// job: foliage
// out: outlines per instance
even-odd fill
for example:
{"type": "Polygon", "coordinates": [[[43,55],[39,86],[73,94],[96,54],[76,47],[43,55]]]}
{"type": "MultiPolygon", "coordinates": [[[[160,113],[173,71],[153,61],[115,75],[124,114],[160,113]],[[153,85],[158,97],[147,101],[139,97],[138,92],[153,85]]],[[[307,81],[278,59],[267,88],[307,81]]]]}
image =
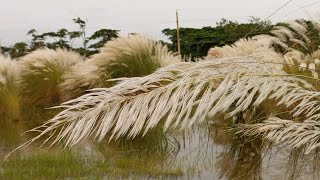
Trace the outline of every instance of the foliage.
{"type": "Polygon", "coordinates": [[[89,56],[93,54],[98,52],[99,48],[100,48],[108,41],[112,39],[110,38],[118,37],[119,30],[106,29],[104,28],[99,30],[95,32],[89,37],[87,37],[86,30],[86,22],[78,17],[72,21],[79,26],[79,30],[74,31],[70,31],[64,28],[59,29],[56,31],[46,32],[39,34],[36,29],[32,29],[27,32],[27,35],[31,36],[31,40],[30,45],[24,42],[19,42],[10,47],[2,47],[2,54],[9,54],[11,57],[16,58],[21,57],[29,53],[38,49],[45,48],[55,49],[59,48],[63,48],[75,51],[79,53],[84,56],[89,56]],[[81,43],[80,47],[74,45],[74,41],[80,38],[81,43]]]}
{"type": "Polygon", "coordinates": [[[19,43],[15,43],[8,51],[9,54],[14,58],[20,57],[26,55],[28,52],[28,44],[27,44],[23,42],[17,42],[19,43]]]}
{"type": "MultiPolygon", "coordinates": [[[[225,20],[227,19],[222,19],[221,22],[217,22],[215,27],[208,26],[200,29],[192,28],[180,28],[180,35],[181,51],[183,56],[200,57],[206,56],[206,55],[210,47],[221,46],[231,44],[243,37],[247,35],[250,31],[254,29],[248,36],[249,37],[259,34],[267,33],[272,27],[271,23],[267,21],[262,21],[256,18],[252,18],[249,23],[241,23],[225,20]],[[260,26],[257,28],[255,27],[260,26]]],[[[171,42],[171,49],[175,51],[177,50],[177,42],[176,29],[165,29],[161,32],[167,36],[171,42]]]]}
{"type": "Polygon", "coordinates": [[[117,38],[118,36],[119,30],[103,29],[101,29],[97,31],[89,37],[89,40],[93,40],[98,41],[95,43],[90,45],[89,48],[94,49],[89,53],[95,54],[93,53],[98,53],[98,49],[104,46],[106,43],[114,38],[117,38]]]}

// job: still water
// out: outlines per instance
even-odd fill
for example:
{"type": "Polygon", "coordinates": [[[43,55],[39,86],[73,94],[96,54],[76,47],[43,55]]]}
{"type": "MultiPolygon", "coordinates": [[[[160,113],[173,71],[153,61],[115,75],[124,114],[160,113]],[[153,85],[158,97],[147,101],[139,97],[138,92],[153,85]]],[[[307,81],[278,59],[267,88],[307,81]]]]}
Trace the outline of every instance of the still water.
{"type": "MultiPolygon", "coordinates": [[[[59,146],[38,148],[42,142],[36,142],[27,147],[12,154],[0,167],[1,179],[248,179],[252,180],[261,179],[320,179],[317,173],[318,163],[317,154],[304,155],[300,149],[290,150],[283,147],[273,146],[258,138],[250,139],[234,135],[231,129],[221,125],[206,125],[195,127],[185,132],[163,132],[161,128],[157,128],[144,137],[140,137],[134,140],[121,139],[116,141],[96,143],[92,140],[88,140],[77,146],[70,149],[59,146]]],[[[40,125],[55,113],[42,110],[29,113],[21,120],[0,120],[0,149],[2,158],[20,144],[36,134],[28,133],[21,135],[26,131],[40,125]]]]}

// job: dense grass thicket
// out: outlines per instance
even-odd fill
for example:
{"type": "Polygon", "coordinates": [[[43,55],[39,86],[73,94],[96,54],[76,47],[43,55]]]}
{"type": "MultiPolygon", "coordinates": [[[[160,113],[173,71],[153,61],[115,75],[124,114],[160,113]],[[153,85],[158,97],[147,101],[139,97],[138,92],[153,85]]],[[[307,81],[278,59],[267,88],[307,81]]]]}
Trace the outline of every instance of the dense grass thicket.
{"type": "MultiPolygon", "coordinates": [[[[234,139],[251,147],[259,146],[257,152],[267,149],[268,145],[279,144],[294,150],[298,148],[305,154],[316,153],[320,145],[320,95],[319,91],[320,51],[310,35],[320,31],[320,26],[318,22],[307,23],[301,20],[287,22],[273,28],[268,34],[239,39],[235,44],[219,47],[212,47],[205,58],[194,62],[181,62],[181,58],[161,44],[139,35],[131,35],[114,39],[105,44],[98,54],[86,59],[75,53],[60,49],[56,50],[42,49],[25,56],[16,62],[6,58],[0,58],[4,66],[0,68],[0,113],[15,114],[23,104],[48,105],[61,104],[55,107],[63,109],[51,119],[30,131],[39,134],[16,149],[25,148],[36,140],[42,140],[44,144],[61,144],[72,147],[90,138],[98,142],[108,141],[133,142],[138,138],[149,137],[149,133],[160,130],[155,139],[162,142],[163,133],[172,130],[182,131],[190,129],[196,125],[226,123],[234,139]]],[[[245,147],[240,147],[243,151],[238,153],[244,156],[245,147]]],[[[233,161],[227,158],[223,161],[233,161]]]]}
{"type": "MultiPolygon", "coordinates": [[[[318,73],[318,51],[314,47],[308,32],[319,30],[319,24],[315,22],[311,25],[301,21],[290,21],[281,26],[277,26],[271,31],[271,35],[260,35],[237,41],[234,45],[211,48],[205,60],[196,62],[180,62],[161,68],[149,75],[117,80],[117,84],[111,87],[94,89],[87,94],[62,104],[64,110],[48,121],[42,126],[33,130],[42,132],[39,135],[22,146],[23,147],[31,143],[45,134],[50,134],[58,130],[58,134],[49,138],[53,144],[63,140],[65,145],[72,146],[91,136],[101,142],[106,136],[110,139],[117,139],[124,136],[129,138],[133,138],[140,134],[145,134],[159,124],[163,125],[164,130],[175,128],[182,130],[190,128],[195,124],[200,124],[213,119],[222,113],[225,119],[233,118],[232,126],[237,128],[239,133],[246,135],[261,135],[265,138],[274,142],[287,144],[291,147],[305,146],[307,153],[317,148],[319,136],[313,133],[306,135],[305,133],[318,128],[319,94],[317,89],[318,73]]],[[[104,50],[100,53],[91,59],[103,57],[104,50]]],[[[112,43],[106,45],[106,51],[112,43]]]]}
{"type": "Polygon", "coordinates": [[[20,109],[20,97],[19,84],[18,80],[20,72],[20,68],[16,61],[12,60],[9,58],[4,57],[0,55],[0,115],[6,118],[6,117],[10,117],[14,119],[19,117],[20,109]]]}
{"type": "Polygon", "coordinates": [[[112,86],[115,82],[107,81],[113,78],[138,77],[150,74],[160,67],[162,67],[180,61],[179,57],[173,53],[169,51],[167,47],[159,43],[139,35],[130,35],[127,37],[121,37],[111,40],[101,49],[99,53],[87,59],[75,52],[64,49],[59,49],[54,50],[45,48],[34,51],[16,60],[12,60],[8,57],[0,56],[0,113],[6,116],[10,119],[18,118],[20,110],[35,107],[42,108],[60,104],[65,101],[79,96],[85,93],[85,91],[91,88],[106,87],[112,86]]]}
{"type": "Polygon", "coordinates": [[[64,82],[60,84],[65,100],[69,100],[85,93],[83,91],[93,88],[109,87],[115,84],[108,79],[127,77],[138,77],[148,75],[152,73],[157,69],[180,61],[179,57],[175,54],[169,51],[167,47],[162,44],[139,35],[130,35],[127,37],[120,37],[105,44],[105,46],[100,49],[100,52],[94,55],[89,59],[84,62],[77,65],[72,68],[71,71],[64,76],[64,82]]]}

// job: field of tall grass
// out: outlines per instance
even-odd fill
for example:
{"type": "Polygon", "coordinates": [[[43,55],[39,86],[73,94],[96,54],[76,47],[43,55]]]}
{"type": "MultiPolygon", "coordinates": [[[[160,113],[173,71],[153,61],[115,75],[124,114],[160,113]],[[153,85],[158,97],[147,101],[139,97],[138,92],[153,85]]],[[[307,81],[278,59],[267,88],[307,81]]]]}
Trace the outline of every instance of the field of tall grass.
{"type": "MultiPolygon", "coordinates": [[[[74,146],[90,138],[98,142],[106,140],[110,142],[117,141],[134,142],[136,138],[147,137],[150,132],[160,129],[159,138],[164,132],[189,130],[198,125],[225,123],[233,138],[251,147],[259,146],[257,153],[265,149],[272,148],[274,144],[283,146],[293,151],[300,149],[303,154],[317,153],[320,142],[320,95],[319,91],[320,51],[309,36],[311,31],[320,31],[318,21],[308,25],[303,19],[284,23],[283,26],[276,26],[269,34],[240,39],[232,45],[211,48],[206,57],[195,62],[181,62],[181,58],[162,44],[139,35],[131,35],[114,39],[106,44],[99,52],[86,60],[76,53],[61,49],[54,50],[41,49],[27,55],[17,61],[0,56],[0,113],[16,118],[24,114],[17,115],[24,106],[50,107],[61,108],[60,112],[40,126],[29,131],[39,133],[16,149],[25,148],[37,140],[41,140],[44,144],[62,144],[67,147],[74,146]],[[244,141],[249,138],[250,142],[244,141]]],[[[244,156],[245,147],[237,154],[244,156]]],[[[233,161],[227,158],[221,161],[233,161]]]]}

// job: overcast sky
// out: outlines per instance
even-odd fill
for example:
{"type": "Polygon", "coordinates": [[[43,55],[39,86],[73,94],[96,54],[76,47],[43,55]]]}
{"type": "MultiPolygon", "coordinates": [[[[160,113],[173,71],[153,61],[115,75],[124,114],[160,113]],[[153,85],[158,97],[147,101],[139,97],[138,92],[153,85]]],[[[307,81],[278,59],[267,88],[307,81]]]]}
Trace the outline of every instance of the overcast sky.
{"type": "MultiPolygon", "coordinates": [[[[108,28],[121,30],[121,34],[126,34],[130,32],[135,32],[144,34],[156,39],[162,39],[165,37],[161,34],[161,30],[168,27],[175,28],[175,10],[179,10],[180,22],[180,27],[194,27],[213,26],[222,18],[244,22],[251,16],[259,17],[263,19],[267,17],[275,11],[289,0],[0,0],[0,42],[5,45],[8,45],[18,41],[24,41],[28,43],[29,39],[26,35],[27,31],[34,28],[40,33],[50,31],[54,31],[60,28],[66,28],[69,30],[76,30],[77,26],[72,23],[72,19],[78,17],[87,20],[87,30],[89,34],[101,28],[108,28]]],[[[297,18],[313,18],[320,17],[317,12],[320,8],[320,3],[302,9],[298,11],[295,10],[307,5],[317,2],[317,0],[294,0],[269,19],[274,22],[297,18]]]]}

